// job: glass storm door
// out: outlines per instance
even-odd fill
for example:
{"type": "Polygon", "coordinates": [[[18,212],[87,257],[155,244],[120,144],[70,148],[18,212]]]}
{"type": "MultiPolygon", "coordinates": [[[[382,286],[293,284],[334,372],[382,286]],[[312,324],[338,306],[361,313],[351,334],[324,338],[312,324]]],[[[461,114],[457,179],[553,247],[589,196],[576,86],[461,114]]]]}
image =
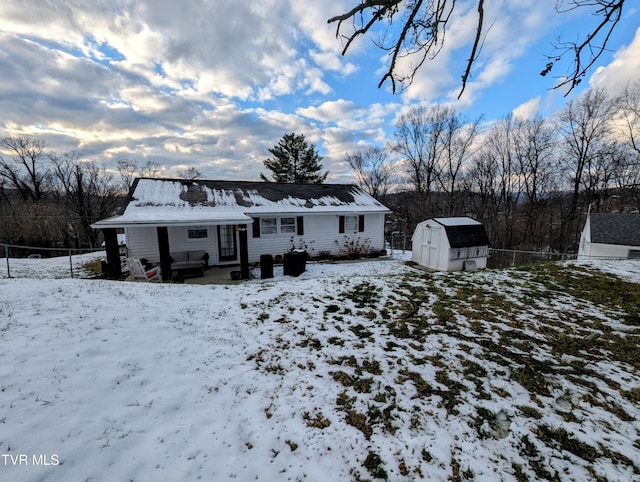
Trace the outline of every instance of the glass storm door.
{"type": "Polygon", "coordinates": [[[218,239],[219,261],[233,261],[237,260],[237,245],[235,233],[235,227],[232,225],[217,225],[218,239]]]}

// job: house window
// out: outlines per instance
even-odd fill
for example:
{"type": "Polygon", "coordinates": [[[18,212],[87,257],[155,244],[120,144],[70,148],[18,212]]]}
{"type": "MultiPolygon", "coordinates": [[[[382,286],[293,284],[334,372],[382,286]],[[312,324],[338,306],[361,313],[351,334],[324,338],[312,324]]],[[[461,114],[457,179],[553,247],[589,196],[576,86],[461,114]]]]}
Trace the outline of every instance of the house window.
{"type": "Polygon", "coordinates": [[[345,232],[350,233],[354,233],[358,231],[358,216],[345,216],[345,232]]]}
{"type": "Polygon", "coordinates": [[[208,239],[208,226],[187,226],[187,239],[208,239]]]}
{"type": "Polygon", "coordinates": [[[277,234],[277,218],[260,218],[261,234],[277,234]]]}
{"type": "Polygon", "coordinates": [[[364,232],[365,228],[365,215],[343,215],[338,217],[339,221],[339,233],[349,233],[364,232]]]}
{"type": "Polygon", "coordinates": [[[296,217],[287,217],[285,218],[280,218],[280,233],[285,234],[296,234],[296,217]]]}
{"type": "Polygon", "coordinates": [[[302,226],[302,219],[298,220],[296,217],[283,217],[281,218],[272,217],[268,218],[260,218],[260,235],[285,234],[296,234],[296,230],[297,226],[302,226]]]}

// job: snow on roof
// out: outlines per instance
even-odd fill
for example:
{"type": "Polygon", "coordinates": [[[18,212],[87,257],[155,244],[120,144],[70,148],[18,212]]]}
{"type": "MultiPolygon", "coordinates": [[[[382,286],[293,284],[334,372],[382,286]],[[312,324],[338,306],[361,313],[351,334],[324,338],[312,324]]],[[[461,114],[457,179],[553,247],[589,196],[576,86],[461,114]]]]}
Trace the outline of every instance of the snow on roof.
{"type": "Polygon", "coordinates": [[[250,215],[297,213],[301,214],[312,213],[348,212],[353,213],[384,213],[389,211],[384,205],[355,186],[340,184],[288,184],[264,182],[188,180],[140,178],[135,181],[132,195],[123,215],[94,223],[95,228],[129,224],[156,224],[160,223],[183,224],[203,223],[224,224],[246,223],[251,222],[250,215]]]}
{"type": "Polygon", "coordinates": [[[454,226],[475,225],[480,225],[481,223],[471,218],[467,217],[449,217],[445,218],[433,218],[435,221],[444,226],[454,226]]]}

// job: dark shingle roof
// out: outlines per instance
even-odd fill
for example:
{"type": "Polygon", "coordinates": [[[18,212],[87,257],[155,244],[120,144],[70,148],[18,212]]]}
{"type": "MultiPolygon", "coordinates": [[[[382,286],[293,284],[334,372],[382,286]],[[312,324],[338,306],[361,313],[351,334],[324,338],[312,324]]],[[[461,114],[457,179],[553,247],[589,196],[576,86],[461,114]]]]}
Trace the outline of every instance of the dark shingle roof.
{"type": "Polygon", "coordinates": [[[637,246],[640,246],[640,214],[615,214],[593,213],[590,216],[591,243],[637,246]]]}
{"type": "Polygon", "coordinates": [[[461,248],[481,246],[489,246],[489,241],[484,226],[480,224],[480,225],[445,226],[445,229],[451,248],[461,248]]]}

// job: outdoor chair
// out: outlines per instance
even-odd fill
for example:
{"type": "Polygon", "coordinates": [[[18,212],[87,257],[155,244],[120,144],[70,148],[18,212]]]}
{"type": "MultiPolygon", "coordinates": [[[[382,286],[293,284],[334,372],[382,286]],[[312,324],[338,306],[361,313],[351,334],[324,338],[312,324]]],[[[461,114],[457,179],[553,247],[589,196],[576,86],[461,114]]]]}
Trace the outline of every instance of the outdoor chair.
{"type": "Polygon", "coordinates": [[[127,258],[127,263],[129,266],[131,275],[133,276],[135,280],[143,280],[149,282],[156,281],[161,282],[161,272],[160,267],[154,267],[148,270],[146,270],[139,258],[127,258]]]}

